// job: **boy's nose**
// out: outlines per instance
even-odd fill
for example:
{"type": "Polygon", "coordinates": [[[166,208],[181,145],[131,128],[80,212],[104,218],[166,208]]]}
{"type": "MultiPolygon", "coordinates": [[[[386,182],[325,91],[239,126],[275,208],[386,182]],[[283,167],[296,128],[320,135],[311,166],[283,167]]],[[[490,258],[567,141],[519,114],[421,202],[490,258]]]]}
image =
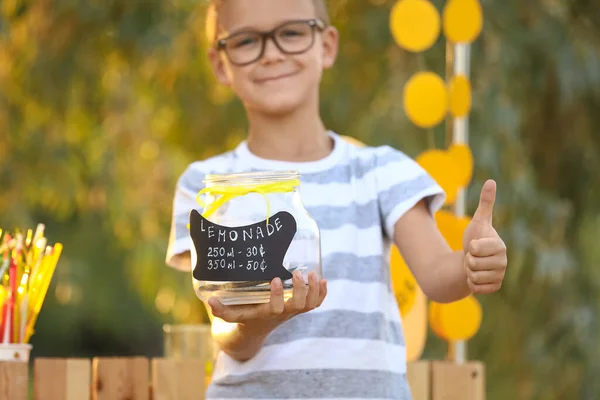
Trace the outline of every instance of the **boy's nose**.
{"type": "Polygon", "coordinates": [[[265,43],[265,47],[263,55],[261,62],[264,64],[270,64],[278,62],[283,60],[284,55],[279,49],[274,42],[274,38],[267,38],[265,43]]]}

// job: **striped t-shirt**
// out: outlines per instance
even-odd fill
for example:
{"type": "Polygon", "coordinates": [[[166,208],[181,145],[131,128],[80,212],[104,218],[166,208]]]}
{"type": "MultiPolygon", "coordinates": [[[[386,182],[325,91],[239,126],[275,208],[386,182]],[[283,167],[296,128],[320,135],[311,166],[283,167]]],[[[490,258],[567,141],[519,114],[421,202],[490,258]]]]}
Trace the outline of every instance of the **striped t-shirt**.
{"type": "Polygon", "coordinates": [[[244,141],[233,151],[190,165],[179,180],[174,201],[173,221],[167,259],[169,265],[185,269],[177,255],[190,250],[191,242],[187,228],[190,210],[200,208],[194,199],[202,187],[205,174],[268,170],[272,171],[297,170],[301,173],[300,195],[307,210],[319,226],[321,234],[323,277],[328,280],[328,293],[320,308],[294,317],[272,332],[256,356],[245,362],[237,362],[221,351],[217,358],[212,382],[207,393],[207,399],[384,399],[407,400],[411,398],[406,376],[406,352],[399,309],[391,288],[388,259],[395,223],[421,199],[426,199],[433,214],[443,203],[444,193],[432,178],[412,159],[391,147],[356,147],[331,131],[334,150],[326,158],[313,162],[286,162],[262,159],[251,153],[244,141]]]}

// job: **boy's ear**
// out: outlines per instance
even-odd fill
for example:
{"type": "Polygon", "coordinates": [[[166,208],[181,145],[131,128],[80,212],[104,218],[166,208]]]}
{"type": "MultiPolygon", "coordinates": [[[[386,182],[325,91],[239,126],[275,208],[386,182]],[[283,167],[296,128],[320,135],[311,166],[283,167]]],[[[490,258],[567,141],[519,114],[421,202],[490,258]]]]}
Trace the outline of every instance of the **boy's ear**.
{"type": "Polygon", "coordinates": [[[329,26],[322,32],[323,50],[323,67],[327,69],[332,67],[336,60],[338,54],[339,46],[339,33],[337,29],[333,26],[329,26]]]}
{"type": "Polygon", "coordinates": [[[214,72],[217,79],[222,85],[230,86],[230,81],[229,77],[227,73],[226,67],[219,51],[214,48],[210,48],[208,55],[214,72]]]}

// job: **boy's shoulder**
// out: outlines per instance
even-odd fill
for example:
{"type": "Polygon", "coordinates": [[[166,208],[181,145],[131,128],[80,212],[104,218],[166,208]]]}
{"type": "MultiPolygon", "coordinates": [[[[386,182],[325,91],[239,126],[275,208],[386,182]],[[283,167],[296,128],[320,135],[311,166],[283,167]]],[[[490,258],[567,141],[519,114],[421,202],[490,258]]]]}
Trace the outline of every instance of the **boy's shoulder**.
{"type": "Polygon", "coordinates": [[[219,174],[231,172],[235,159],[235,153],[232,151],[228,151],[202,160],[197,160],[190,163],[179,177],[178,184],[180,187],[198,190],[203,186],[204,177],[209,174],[219,174]]]}
{"type": "Polygon", "coordinates": [[[382,167],[390,163],[412,160],[412,158],[402,151],[389,145],[367,145],[351,137],[345,136],[340,136],[346,147],[347,147],[346,152],[345,162],[354,163],[363,167],[369,166],[373,168],[378,167],[382,167]]]}
{"type": "Polygon", "coordinates": [[[186,170],[200,172],[204,174],[221,173],[230,169],[232,161],[236,159],[235,151],[227,151],[207,158],[194,161],[189,164],[186,170]]]}

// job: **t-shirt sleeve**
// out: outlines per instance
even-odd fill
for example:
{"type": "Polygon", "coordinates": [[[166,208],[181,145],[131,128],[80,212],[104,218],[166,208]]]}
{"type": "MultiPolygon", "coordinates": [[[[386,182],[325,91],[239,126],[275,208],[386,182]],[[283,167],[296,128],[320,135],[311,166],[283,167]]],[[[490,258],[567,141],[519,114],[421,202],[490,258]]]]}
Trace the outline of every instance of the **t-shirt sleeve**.
{"type": "Polygon", "coordinates": [[[380,213],[386,234],[389,238],[393,238],[396,223],[401,217],[421,200],[425,199],[432,215],[442,207],[445,201],[445,194],[443,190],[429,174],[415,161],[404,153],[387,146],[379,148],[375,158],[375,175],[380,213]]]}
{"type": "Polygon", "coordinates": [[[198,193],[203,187],[204,173],[199,170],[193,163],[186,170],[178,179],[173,202],[173,208],[170,233],[167,251],[166,260],[167,265],[185,271],[189,271],[191,267],[189,264],[189,258],[182,256],[191,249],[192,243],[188,227],[190,212],[195,209],[202,213],[202,208],[196,201],[196,197],[198,193]]]}

